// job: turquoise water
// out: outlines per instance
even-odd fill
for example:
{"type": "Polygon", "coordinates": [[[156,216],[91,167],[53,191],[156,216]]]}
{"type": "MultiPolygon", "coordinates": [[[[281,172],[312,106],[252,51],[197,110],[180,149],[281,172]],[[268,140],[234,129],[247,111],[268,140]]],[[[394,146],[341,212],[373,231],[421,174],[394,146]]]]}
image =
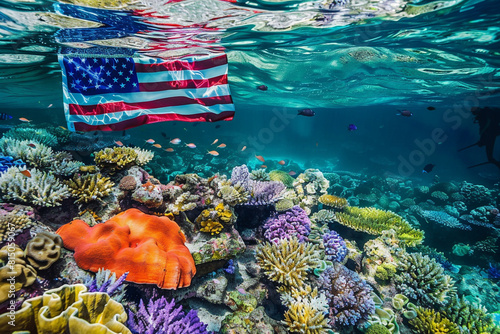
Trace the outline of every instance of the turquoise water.
{"type": "MultiPolygon", "coordinates": [[[[487,160],[485,148],[476,146],[463,151],[458,150],[479,141],[480,133],[471,111],[472,107],[500,107],[500,25],[500,4],[495,0],[411,1],[398,0],[332,1],[147,1],[69,1],[65,3],[34,1],[0,1],[0,112],[13,118],[0,121],[0,134],[5,134],[9,129],[28,127],[51,129],[65,126],[61,70],[56,58],[63,48],[128,48],[138,55],[169,59],[220,52],[227,53],[229,84],[235,107],[234,121],[212,123],[163,122],[112,133],[99,132],[84,134],[68,143],[53,146],[54,151],[70,152],[74,160],[93,166],[97,152],[120,141],[127,147],[137,146],[155,152],[155,158],[143,168],[164,185],[175,182],[176,175],[195,173],[206,180],[217,173],[230,177],[233,168],[246,163],[252,171],[265,166],[267,172],[277,169],[293,175],[295,179],[307,169],[319,169],[329,180],[328,194],[347,198],[351,206],[364,206],[393,211],[426,233],[423,244],[444,253],[456,267],[445,271],[457,281],[459,295],[484,304],[490,312],[499,312],[498,280],[487,273],[490,264],[498,267],[500,259],[498,255],[500,218],[493,213],[500,205],[500,169],[492,163],[468,169],[487,160]],[[447,212],[464,223],[464,214],[489,225],[465,230],[445,226],[416,214],[418,210],[447,212]],[[89,20],[79,20],[70,15],[78,6],[87,6],[92,14],[89,20]],[[454,244],[474,246],[475,252],[459,255],[453,250],[454,244]],[[477,193],[467,200],[464,181],[474,185],[477,193]],[[228,145],[214,158],[206,153],[221,143],[228,145]],[[307,108],[316,111],[313,117],[297,115],[298,110],[307,108]],[[489,250],[480,249],[476,242],[488,239],[491,243],[489,250]],[[412,117],[399,116],[399,110],[410,110],[412,117]],[[435,165],[430,173],[421,172],[428,163],[435,165]],[[430,195],[436,191],[446,194],[445,200],[430,195]],[[465,209],[452,211],[459,201],[465,203],[465,209]],[[428,195],[419,194],[420,187],[431,188],[428,195]],[[181,138],[181,145],[169,145],[173,138],[181,138]],[[161,149],[146,143],[146,139],[154,139],[161,149]],[[403,205],[404,199],[413,199],[413,205],[403,205]],[[196,149],[186,148],[185,143],[195,143],[196,149]],[[377,197],[375,201],[366,200],[369,193],[377,197]],[[356,130],[348,131],[349,123],[357,126],[356,130]],[[475,284],[482,287],[475,290],[466,286],[475,284]],[[267,85],[267,91],[256,89],[260,85],[267,85]],[[18,118],[28,118],[29,123],[22,123],[18,118]],[[484,194],[485,200],[473,201],[484,194]],[[68,11],[61,16],[61,6],[68,11]],[[255,156],[264,156],[264,163],[255,156]]],[[[0,188],[1,201],[33,206],[40,223],[55,231],[88,208],[106,219],[137,204],[120,202],[118,211],[109,209],[115,201],[79,204],[68,198],[62,207],[68,210],[41,208],[29,201],[10,198],[6,187],[0,188]]],[[[186,298],[157,289],[156,293],[173,297],[186,308],[198,309],[210,330],[220,331],[223,316],[234,311],[225,300],[210,304],[210,298],[186,298]],[[208,316],[212,307],[215,317],[208,316]]],[[[237,233],[257,233],[257,237],[245,239],[249,253],[264,239],[259,233],[268,215],[252,213],[260,223],[246,226],[249,214],[236,205],[230,205],[238,215],[237,233]]],[[[278,301],[275,284],[260,275],[268,297],[258,301],[270,318],[281,321],[287,308],[278,301]]],[[[328,225],[347,239],[357,242],[361,251],[370,234],[358,234],[338,222],[328,225]]],[[[66,273],[41,273],[46,285],[21,297],[34,296],[57,285],[56,279],[71,283],[66,273]]],[[[386,284],[372,282],[360,264],[343,263],[350,269],[362,273],[383,299],[395,297],[386,284]]],[[[208,279],[222,280],[220,265],[212,271],[198,268],[197,287],[208,279]]],[[[421,333],[402,318],[401,310],[394,310],[401,331],[421,333]]],[[[318,203],[319,191],[312,204],[306,205],[309,216],[326,207],[318,203]]],[[[246,276],[229,277],[229,289],[236,291],[246,276]]],[[[230,257],[241,263],[250,261],[256,267],[255,259],[245,254],[230,257]]],[[[204,200],[188,217],[193,221],[207,205],[204,200]]],[[[128,296],[123,303],[127,307],[138,303],[137,297],[128,296]]],[[[331,328],[345,333],[353,329],[336,325],[331,328]]],[[[109,176],[116,185],[120,182],[121,173],[109,176]]],[[[500,144],[493,150],[493,157],[500,160],[500,144]]],[[[262,329],[247,329],[249,333],[266,332],[262,329]]],[[[172,211],[160,205],[160,214],[172,211]]],[[[244,286],[245,293],[258,293],[244,286]]],[[[15,241],[24,248],[27,241],[15,241]]],[[[146,213],[157,212],[140,206],[146,213]]],[[[128,290],[140,291],[136,284],[128,290]]],[[[444,306],[432,305],[437,312],[444,306]]],[[[27,169],[37,165],[28,161],[27,169]]],[[[175,222],[182,220],[177,212],[175,222]]]]}

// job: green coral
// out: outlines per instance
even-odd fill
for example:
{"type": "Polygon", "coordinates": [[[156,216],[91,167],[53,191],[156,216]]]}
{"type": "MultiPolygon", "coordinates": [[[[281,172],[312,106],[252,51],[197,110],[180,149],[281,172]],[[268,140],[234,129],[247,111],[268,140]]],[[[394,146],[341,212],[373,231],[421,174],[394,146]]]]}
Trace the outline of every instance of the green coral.
{"type": "Polygon", "coordinates": [[[4,134],[4,137],[12,138],[14,139],[21,140],[34,141],[44,145],[53,147],[58,145],[58,140],[56,136],[50,133],[45,129],[39,129],[27,127],[17,127],[11,129],[4,134]]]}
{"type": "Polygon", "coordinates": [[[207,232],[212,234],[210,235],[219,234],[223,230],[225,226],[229,226],[236,220],[236,216],[231,208],[223,203],[219,203],[215,208],[203,210],[197,218],[195,222],[199,224],[201,232],[207,232]]]}
{"type": "Polygon", "coordinates": [[[397,289],[402,293],[412,299],[425,306],[442,305],[446,304],[448,299],[456,290],[453,279],[448,275],[444,274],[444,269],[435,260],[423,255],[420,253],[407,254],[400,258],[400,264],[398,268],[398,273],[394,276],[397,289]]]}
{"type": "Polygon", "coordinates": [[[75,174],[72,179],[65,182],[73,196],[77,198],[76,203],[88,203],[92,201],[99,200],[99,201],[104,197],[110,194],[114,185],[114,184],[108,177],[104,177],[100,174],[75,174]]]}
{"type": "Polygon", "coordinates": [[[414,332],[420,334],[459,334],[460,332],[458,326],[452,322],[442,314],[432,309],[427,309],[420,307],[417,310],[417,317],[409,321],[410,326],[413,327],[414,332]]]}
{"type": "Polygon", "coordinates": [[[487,313],[487,309],[480,305],[475,305],[470,303],[463,298],[460,298],[456,295],[454,295],[446,307],[441,311],[446,317],[459,326],[462,333],[478,334],[485,333],[496,334],[500,333],[500,328],[496,326],[491,315],[487,313]]]}
{"type": "Polygon", "coordinates": [[[382,263],[382,264],[378,266],[376,270],[375,277],[380,280],[385,281],[393,277],[396,272],[396,267],[394,264],[388,263],[382,263]]]}
{"type": "Polygon", "coordinates": [[[269,173],[269,179],[273,181],[279,181],[283,183],[287,188],[293,188],[293,186],[294,178],[292,177],[287,173],[283,171],[279,170],[274,170],[269,173]]]}
{"type": "Polygon", "coordinates": [[[318,199],[319,202],[324,205],[327,206],[337,209],[342,209],[347,206],[349,205],[348,201],[344,198],[333,195],[327,194],[322,194],[318,199]]]}
{"type": "Polygon", "coordinates": [[[365,334],[389,334],[391,333],[388,328],[378,323],[374,323],[376,324],[372,324],[370,327],[369,326],[365,332],[365,334]]]}
{"type": "Polygon", "coordinates": [[[281,212],[289,210],[294,206],[294,202],[290,199],[285,198],[279,200],[274,204],[275,208],[276,211],[281,212]]]}
{"type": "Polygon", "coordinates": [[[247,202],[249,194],[245,189],[245,188],[238,184],[237,185],[223,184],[217,194],[224,202],[232,206],[243,203],[247,202]]]}
{"type": "Polygon", "coordinates": [[[367,208],[353,207],[347,207],[344,212],[337,212],[336,215],[338,222],[357,231],[359,231],[374,235],[380,235],[384,230],[394,229],[398,239],[408,246],[414,246],[422,242],[424,235],[423,231],[414,228],[400,216],[390,211],[381,210],[371,207],[367,208]]]}
{"type": "Polygon", "coordinates": [[[254,170],[250,173],[249,178],[253,180],[264,181],[269,181],[271,180],[268,173],[267,173],[265,169],[257,169],[259,170],[254,170]]]}
{"type": "Polygon", "coordinates": [[[256,250],[256,257],[258,265],[261,267],[265,275],[271,280],[282,284],[287,287],[297,287],[301,286],[306,278],[308,271],[319,266],[320,262],[320,253],[317,245],[309,243],[300,243],[296,237],[286,240],[282,240],[278,243],[271,243],[267,242],[258,246],[256,250]]]}
{"type": "Polygon", "coordinates": [[[70,194],[66,185],[63,184],[50,173],[46,173],[35,169],[30,170],[31,178],[22,174],[20,169],[16,167],[12,167],[0,176],[0,193],[4,199],[19,201],[25,203],[48,207],[61,205],[62,200],[68,198],[70,194]]]}

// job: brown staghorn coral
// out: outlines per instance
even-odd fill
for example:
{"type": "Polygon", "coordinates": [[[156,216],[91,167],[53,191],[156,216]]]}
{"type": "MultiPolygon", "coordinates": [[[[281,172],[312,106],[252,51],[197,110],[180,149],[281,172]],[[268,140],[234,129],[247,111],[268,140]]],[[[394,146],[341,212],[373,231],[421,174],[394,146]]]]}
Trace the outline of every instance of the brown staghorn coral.
{"type": "Polygon", "coordinates": [[[337,209],[341,209],[349,205],[347,199],[333,195],[325,194],[319,197],[318,200],[321,204],[337,209]]]}
{"type": "Polygon", "coordinates": [[[265,274],[270,280],[281,283],[287,287],[297,287],[301,286],[306,278],[307,271],[320,265],[320,253],[317,245],[309,243],[301,243],[294,237],[288,240],[283,240],[278,243],[271,243],[267,242],[258,246],[256,250],[256,258],[259,265],[263,270],[265,274]]]}
{"type": "Polygon", "coordinates": [[[76,203],[88,203],[92,201],[99,200],[99,201],[110,193],[114,184],[108,177],[104,177],[100,174],[75,174],[72,179],[65,182],[73,196],[77,198],[76,203]]]}

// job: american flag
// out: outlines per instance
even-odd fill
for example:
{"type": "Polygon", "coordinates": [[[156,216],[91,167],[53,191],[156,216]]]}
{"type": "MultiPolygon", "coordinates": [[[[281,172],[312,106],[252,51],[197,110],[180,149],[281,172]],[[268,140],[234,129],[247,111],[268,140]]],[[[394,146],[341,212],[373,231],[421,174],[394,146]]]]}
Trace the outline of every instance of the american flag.
{"type": "Polygon", "coordinates": [[[165,121],[209,121],[232,120],[234,113],[234,107],[231,96],[227,76],[227,57],[224,53],[207,56],[196,56],[169,61],[142,56],[138,58],[132,57],[103,58],[95,57],[78,57],[71,55],[58,55],[59,63],[62,69],[63,79],[64,106],[68,129],[72,131],[119,131],[146,124],[165,121]]]}

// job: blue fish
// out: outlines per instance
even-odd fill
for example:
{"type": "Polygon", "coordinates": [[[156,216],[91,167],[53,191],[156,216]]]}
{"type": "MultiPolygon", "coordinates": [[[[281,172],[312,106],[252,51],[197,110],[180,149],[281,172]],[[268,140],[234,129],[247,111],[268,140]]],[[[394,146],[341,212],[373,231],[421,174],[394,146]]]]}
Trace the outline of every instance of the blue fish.
{"type": "Polygon", "coordinates": [[[349,124],[347,129],[349,130],[347,131],[353,131],[358,129],[356,125],[354,124],[349,124]]]}
{"type": "Polygon", "coordinates": [[[3,113],[0,113],[0,120],[8,120],[13,118],[13,116],[3,113]]]}
{"type": "Polygon", "coordinates": [[[301,115],[309,117],[315,116],[315,112],[312,110],[308,108],[304,109],[298,110],[298,115],[301,115]]]}
{"type": "Polygon", "coordinates": [[[430,173],[432,171],[435,166],[434,164],[428,164],[425,166],[424,167],[422,171],[422,173],[430,173]]]}

